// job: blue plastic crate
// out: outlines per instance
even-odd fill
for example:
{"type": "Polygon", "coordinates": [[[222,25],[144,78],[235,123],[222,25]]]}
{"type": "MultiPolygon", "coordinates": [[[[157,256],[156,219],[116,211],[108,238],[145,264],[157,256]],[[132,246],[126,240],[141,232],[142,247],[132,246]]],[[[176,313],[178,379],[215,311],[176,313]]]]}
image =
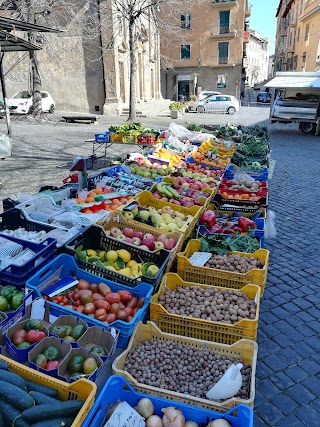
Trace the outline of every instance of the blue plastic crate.
{"type": "MultiPolygon", "coordinates": [[[[259,171],[247,170],[241,170],[241,172],[248,174],[256,180],[261,181],[268,181],[268,176],[269,170],[268,168],[264,168],[259,171]]],[[[226,170],[224,174],[224,178],[231,179],[233,179],[234,175],[234,174],[237,170],[233,165],[229,165],[226,170]]]]}
{"type": "Polygon", "coordinates": [[[118,401],[126,401],[132,408],[136,407],[139,400],[146,397],[150,399],[154,406],[154,414],[162,417],[164,413],[160,412],[162,408],[173,406],[181,411],[185,417],[186,421],[194,421],[203,427],[213,420],[222,418],[226,420],[234,427],[253,427],[253,411],[249,406],[239,405],[224,413],[208,410],[169,400],[137,392],[134,389],[123,377],[114,375],[110,377],[95,401],[94,405],[84,421],[81,427],[103,427],[106,415],[110,406],[118,401]]]}
{"type": "Polygon", "coordinates": [[[61,254],[39,271],[27,281],[26,286],[34,291],[37,296],[43,298],[45,291],[55,280],[59,280],[65,277],[71,276],[86,280],[92,283],[106,283],[111,289],[113,293],[119,290],[126,290],[139,299],[145,296],[145,301],[143,306],[129,323],[118,320],[108,325],[95,319],[80,313],[76,312],[54,303],[50,302],[52,306],[52,314],[58,316],[62,314],[76,316],[87,322],[89,326],[99,326],[105,329],[111,326],[120,331],[118,342],[118,348],[125,348],[136,325],[139,321],[143,321],[148,309],[152,294],[154,288],[149,284],[145,283],[141,283],[134,288],[132,288],[102,278],[88,272],[78,267],[73,257],[65,254],[61,254]]]}
{"type": "MultiPolygon", "coordinates": [[[[265,227],[265,219],[263,218],[258,218],[255,220],[256,224],[256,228],[253,230],[252,231],[251,235],[253,235],[255,237],[264,237],[265,227]]],[[[197,227],[198,227],[200,233],[208,235],[215,234],[215,233],[210,232],[204,225],[200,225],[200,219],[197,223],[197,227]]],[[[228,234],[220,234],[220,235],[228,237],[231,236],[228,234]]]]}
{"type": "Polygon", "coordinates": [[[10,283],[16,285],[23,285],[29,277],[31,277],[34,273],[40,269],[50,260],[55,256],[56,252],[56,240],[51,238],[47,239],[41,243],[37,243],[31,242],[24,240],[19,239],[9,236],[1,236],[9,240],[22,245],[24,250],[27,248],[31,250],[36,253],[31,259],[24,264],[20,266],[12,265],[0,271],[0,283],[3,282],[10,283]]]}
{"type": "Polygon", "coordinates": [[[105,132],[102,134],[95,134],[95,142],[100,143],[109,143],[110,141],[110,132],[105,132]]]}

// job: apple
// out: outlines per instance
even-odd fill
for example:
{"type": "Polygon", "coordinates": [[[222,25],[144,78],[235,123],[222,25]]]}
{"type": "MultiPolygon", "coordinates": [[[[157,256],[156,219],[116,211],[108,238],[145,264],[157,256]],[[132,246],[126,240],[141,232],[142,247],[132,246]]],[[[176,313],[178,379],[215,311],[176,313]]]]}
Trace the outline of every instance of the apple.
{"type": "Polygon", "coordinates": [[[128,221],[133,220],[134,218],[134,217],[133,213],[129,211],[125,211],[123,214],[124,219],[128,221]]]}
{"type": "Polygon", "coordinates": [[[134,239],[136,237],[140,239],[141,242],[143,239],[143,233],[141,232],[133,231],[133,235],[134,239]]]}
{"type": "Polygon", "coordinates": [[[148,239],[155,240],[154,236],[150,233],[146,233],[144,236],[143,240],[148,239]]]}
{"type": "Polygon", "coordinates": [[[126,238],[124,241],[126,243],[133,244],[133,240],[131,238],[127,237],[126,238]]]}
{"type": "Polygon", "coordinates": [[[145,238],[144,238],[141,243],[142,246],[147,246],[150,251],[153,251],[155,248],[155,244],[153,239],[145,238]]]}
{"type": "Polygon", "coordinates": [[[110,230],[110,234],[112,237],[116,237],[120,235],[121,234],[122,234],[121,230],[120,229],[116,227],[112,227],[110,230]]]}
{"type": "Polygon", "coordinates": [[[156,242],[155,243],[155,250],[165,249],[164,248],[165,246],[163,242],[158,241],[156,242]]]}
{"type": "Polygon", "coordinates": [[[138,237],[134,237],[131,239],[133,244],[137,246],[140,246],[141,244],[141,239],[138,237]]]}
{"type": "Polygon", "coordinates": [[[129,228],[124,228],[123,232],[121,233],[124,234],[126,237],[131,238],[133,237],[133,230],[129,228]]]}
{"type": "Polygon", "coordinates": [[[141,249],[149,251],[150,249],[149,250],[148,246],[144,245],[141,245],[140,248],[141,249]]]}
{"type": "Polygon", "coordinates": [[[144,221],[148,221],[150,214],[148,210],[141,210],[139,213],[139,217],[144,221]]]}
{"type": "Polygon", "coordinates": [[[172,250],[176,245],[176,241],[172,238],[168,238],[170,239],[167,239],[164,245],[167,250],[172,250]]]}
{"type": "Polygon", "coordinates": [[[109,236],[111,235],[111,234],[110,230],[105,230],[105,234],[109,236]]]}
{"type": "Polygon", "coordinates": [[[160,242],[165,243],[165,242],[168,238],[165,234],[161,234],[159,237],[158,235],[157,242],[160,242]]]}
{"type": "Polygon", "coordinates": [[[127,239],[126,236],[125,236],[122,234],[118,235],[116,238],[118,239],[116,240],[125,241],[127,239]]]}

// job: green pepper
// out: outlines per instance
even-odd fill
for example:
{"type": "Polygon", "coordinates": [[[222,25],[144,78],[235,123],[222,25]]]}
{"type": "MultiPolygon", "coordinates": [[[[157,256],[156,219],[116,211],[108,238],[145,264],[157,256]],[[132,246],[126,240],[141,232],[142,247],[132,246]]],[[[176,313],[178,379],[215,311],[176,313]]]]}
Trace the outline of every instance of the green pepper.
{"type": "Polygon", "coordinates": [[[15,286],[11,285],[8,285],[4,286],[0,293],[0,295],[6,298],[8,302],[11,302],[12,299],[15,294],[19,293],[15,286]]]}
{"type": "Polygon", "coordinates": [[[24,299],[25,296],[23,292],[18,292],[17,294],[13,296],[11,303],[13,309],[15,310],[19,308],[23,303],[24,299]]]}
{"type": "Polygon", "coordinates": [[[60,353],[58,349],[54,346],[48,346],[48,347],[44,349],[42,354],[45,356],[46,356],[47,360],[50,361],[59,360],[60,356],[60,353]]]}

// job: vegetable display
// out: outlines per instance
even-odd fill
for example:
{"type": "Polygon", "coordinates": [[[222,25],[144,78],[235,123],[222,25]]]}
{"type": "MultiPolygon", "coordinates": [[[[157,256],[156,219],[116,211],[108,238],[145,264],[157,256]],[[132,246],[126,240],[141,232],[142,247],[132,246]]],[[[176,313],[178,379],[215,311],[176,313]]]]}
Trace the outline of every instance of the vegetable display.
{"type": "Polygon", "coordinates": [[[264,268],[264,261],[260,261],[253,257],[244,257],[240,255],[225,254],[223,255],[212,255],[210,259],[206,262],[205,267],[213,268],[217,269],[237,272],[242,273],[246,273],[254,268],[264,268]]]}
{"type": "Polygon", "coordinates": [[[12,343],[19,349],[24,349],[29,347],[33,344],[41,340],[46,336],[43,330],[43,326],[41,321],[33,321],[29,320],[23,328],[16,330],[13,334],[11,338],[12,343]]]}
{"type": "Polygon", "coordinates": [[[0,311],[5,313],[9,313],[14,311],[18,309],[23,303],[25,296],[24,289],[18,288],[16,286],[12,285],[6,285],[1,289],[0,294],[0,311]]]}
{"type": "Polygon", "coordinates": [[[244,234],[240,235],[234,235],[226,237],[217,234],[213,234],[201,238],[201,247],[203,252],[209,252],[218,254],[223,255],[227,253],[227,251],[235,251],[249,253],[253,253],[260,248],[258,239],[244,234]]]}

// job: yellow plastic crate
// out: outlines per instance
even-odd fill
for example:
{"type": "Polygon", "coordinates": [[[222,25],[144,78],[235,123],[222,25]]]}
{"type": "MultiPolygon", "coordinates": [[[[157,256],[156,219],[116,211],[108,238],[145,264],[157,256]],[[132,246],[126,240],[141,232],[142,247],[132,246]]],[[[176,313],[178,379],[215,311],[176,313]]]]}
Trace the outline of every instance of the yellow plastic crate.
{"type": "MultiPolygon", "coordinates": [[[[230,324],[222,322],[217,322],[169,313],[159,301],[159,297],[163,295],[166,289],[174,290],[178,287],[185,287],[197,286],[205,289],[213,287],[209,285],[186,282],[181,279],[179,275],[173,273],[169,273],[164,275],[158,292],[152,298],[150,305],[150,320],[155,322],[160,329],[164,332],[198,339],[226,344],[232,344],[244,338],[256,341],[257,337],[260,304],[261,290],[259,286],[249,284],[240,289],[234,291],[244,292],[250,300],[255,300],[257,304],[255,319],[244,319],[234,324],[230,324]]],[[[226,289],[222,287],[215,287],[219,290],[226,289]]]]}
{"type": "Polygon", "coordinates": [[[265,249],[260,249],[253,253],[246,253],[234,251],[229,251],[228,254],[237,254],[246,257],[252,257],[264,261],[265,265],[262,269],[252,269],[246,273],[238,273],[205,267],[194,266],[189,260],[194,252],[201,252],[201,244],[200,240],[190,240],[187,245],[185,251],[177,254],[177,272],[182,279],[189,282],[200,283],[200,284],[205,283],[212,286],[219,286],[229,288],[240,289],[247,284],[253,284],[261,287],[261,296],[263,294],[267,278],[269,255],[269,251],[265,249]]]}
{"type": "MultiPolygon", "coordinates": [[[[200,191],[208,193],[212,195],[215,194],[218,188],[218,186],[214,187],[216,188],[204,188],[200,191]]],[[[167,177],[163,178],[162,182],[164,182],[172,184],[176,184],[177,183],[177,179],[176,181],[175,177],[167,177]]]]}
{"type": "Polygon", "coordinates": [[[114,373],[123,376],[127,381],[133,385],[136,391],[147,394],[179,402],[206,409],[224,412],[234,407],[239,404],[244,404],[253,407],[255,394],[255,379],[257,356],[258,348],[257,344],[253,341],[243,339],[232,345],[221,344],[175,335],[162,332],[152,321],[145,324],[139,322],[131,338],[127,349],[116,358],[112,366],[114,373]],[[141,384],[126,371],[124,369],[125,360],[128,353],[138,345],[141,341],[149,341],[156,338],[162,340],[168,340],[177,343],[189,344],[201,350],[210,350],[218,354],[239,359],[244,363],[249,363],[251,366],[250,398],[246,400],[234,397],[222,402],[211,401],[206,399],[198,398],[188,395],[141,384]]]}
{"type": "Polygon", "coordinates": [[[110,142],[123,142],[123,139],[124,135],[122,134],[115,133],[111,132],[110,135],[110,142]]]}
{"type": "Polygon", "coordinates": [[[0,355],[0,360],[2,360],[9,365],[10,369],[15,373],[26,379],[45,386],[51,387],[58,391],[59,397],[62,400],[75,400],[77,399],[85,401],[80,411],[74,421],[71,427],[80,427],[88,414],[94,403],[96,391],[96,386],[93,382],[86,379],[80,379],[70,384],[41,373],[4,356],[0,355]]]}
{"type": "MultiPolygon", "coordinates": [[[[230,211],[225,211],[217,210],[214,204],[210,203],[209,203],[206,209],[214,211],[219,214],[226,214],[230,216],[234,216],[234,212],[230,211]]],[[[261,214],[259,218],[266,219],[266,209],[264,208],[260,208],[261,214]]],[[[249,213],[241,212],[241,215],[245,217],[250,218],[252,217],[253,213],[249,213]]]]}
{"type": "MultiPolygon", "coordinates": [[[[137,232],[141,232],[145,234],[149,232],[151,227],[149,227],[142,223],[133,223],[125,220],[120,212],[116,211],[112,211],[105,221],[100,221],[98,225],[102,227],[105,231],[109,230],[113,227],[116,227],[122,230],[125,228],[130,228],[137,232]]],[[[184,241],[183,234],[179,232],[170,232],[154,228],[154,232],[153,230],[152,233],[155,237],[161,236],[159,235],[164,234],[169,238],[175,239],[177,243],[175,247],[170,251],[170,257],[168,265],[166,271],[170,271],[170,269],[175,259],[177,254],[181,249],[184,241]]]]}
{"type": "MultiPolygon", "coordinates": [[[[194,206],[190,208],[187,208],[159,200],[155,199],[149,191],[143,191],[129,201],[128,204],[132,203],[132,200],[136,200],[140,206],[144,205],[149,207],[152,206],[158,209],[168,206],[173,210],[182,213],[187,216],[188,214],[194,218],[189,222],[189,226],[187,231],[183,234],[185,239],[190,235],[198,220],[204,208],[205,207],[199,206],[194,206]]],[[[144,224],[143,226],[148,229],[153,233],[156,228],[149,225],[144,224]]],[[[138,225],[141,225],[141,222],[133,220],[128,222],[138,225]]],[[[122,211],[125,206],[119,206],[118,210],[122,211]]]]}

